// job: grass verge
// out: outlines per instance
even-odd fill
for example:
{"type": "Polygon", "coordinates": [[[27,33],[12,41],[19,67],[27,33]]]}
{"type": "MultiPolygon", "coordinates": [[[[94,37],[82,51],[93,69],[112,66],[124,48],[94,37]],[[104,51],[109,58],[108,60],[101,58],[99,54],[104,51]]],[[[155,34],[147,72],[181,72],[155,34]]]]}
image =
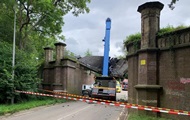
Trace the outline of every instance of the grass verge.
{"type": "Polygon", "coordinates": [[[40,106],[49,105],[59,103],[63,103],[69,100],[54,98],[46,98],[48,99],[38,100],[33,100],[29,101],[16,104],[10,105],[4,105],[0,104],[0,115],[4,115],[10,113],[11,113],[11,114],[22,110],[26,110],[32,108],[40,106]]]}
{"type": "Polygon", "coordinates": [[[172,120],[170,119],[162,118],[152,117],[144,115],[130,114],[129,115],[128,120],[172,120]]]}

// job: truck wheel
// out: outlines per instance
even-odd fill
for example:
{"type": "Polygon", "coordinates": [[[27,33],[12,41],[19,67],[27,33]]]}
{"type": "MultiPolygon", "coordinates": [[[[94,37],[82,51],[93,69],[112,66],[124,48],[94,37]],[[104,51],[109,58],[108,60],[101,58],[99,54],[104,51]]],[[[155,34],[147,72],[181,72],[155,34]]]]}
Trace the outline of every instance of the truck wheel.
{"type": "Polygon", "coordinates": [[[90,95],[89,91],[83,91],[82,95],[83,93],[83,96],[87,97],[90,97],[90,95]]]}
{"type": "Polygon", "coordinates": [[[110,100],[112,101],[116,101],[116,97],[111,97],[110,100]]]}
{"type": "Polygon", "coordinates": [[[82,96],[89,97],[90,97],[89,94],[85,94],[82,96]]]}

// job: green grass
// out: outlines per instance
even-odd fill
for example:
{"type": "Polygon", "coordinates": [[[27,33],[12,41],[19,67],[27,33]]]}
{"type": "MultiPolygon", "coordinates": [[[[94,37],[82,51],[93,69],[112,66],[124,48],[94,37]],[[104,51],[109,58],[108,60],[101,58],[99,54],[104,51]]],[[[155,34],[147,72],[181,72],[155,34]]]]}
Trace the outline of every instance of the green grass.
{"type": "Polygon", "coordinates": [[[129,115],[128,120],[172,120],[170,119],[162,118],[152,117],[144,115],[130,114],[129,115]]]}
{"type": "Polygon", "coordinates": [[[0,115],[4,115],[8,113],[12,113],[10,114],[23,110],[25,110],[36,107],[41,106],[53,104],[66,102],[68,100],[63,99],[49,98],[41,100],[33,100],[17,104],[9,105],[4,105],[0,104],[0,115]]]}

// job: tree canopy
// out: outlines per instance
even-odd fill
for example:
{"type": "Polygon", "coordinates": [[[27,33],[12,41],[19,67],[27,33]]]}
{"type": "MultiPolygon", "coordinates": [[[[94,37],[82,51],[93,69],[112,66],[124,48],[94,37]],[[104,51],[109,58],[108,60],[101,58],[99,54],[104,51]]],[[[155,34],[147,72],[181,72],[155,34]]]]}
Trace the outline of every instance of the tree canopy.
{"type": "Polygon", "coordinates": [[[168,4],[169,8],[172,10],[175,8],[174,5],[175,4],[177,3],[175,2],[180,0],[172,0],[170,4],[168,4]]]}
{"type": "MultiPolygon", "coordinates": [[[[24,49],[28,47],[31,42],[33,38],[32,36],[36,33],[39,37],[42,36],[46,38],[57,39],[57,38],[61,39],[65,39],[60,34],[62,31],[62,26],[64,25],[63,16],[69,12],[73,12],[73,15],[77,16],[82,13],[89,13],[89,9],[86,4],[90,2],[90,0],[71,0],[67,1],[59,0],[14,0],[16,1],[10,0],[1,0],[0,3],[0,10],[2,14],[0,17],[1,17],[1,26],[5,25],[6,23],[10,29],[8,30],[12,30],[11,28],[13,25],[14,10],[16,10],[17,22],[17,44],[19,48],[20,49],[24,49]]],[[[9,32],[10,36],[7,40],[10,41],[13,39],[10,39],[12,35],[10,34],[13,32],[9,32]]],[[[6,36],[5,35],[5,34],[1,34],[0,37],[6,36]]],[[[5,32],[1,32],[3,33],[7,32],[3,30],[5,32]]]]}
{"type": "Polygon", "coordinates": [[[92,56],[92,53],[88,48],[86,52],[85,51],[85,56],[92,56]]]}
{"type": "MultiPolygon", "coordinates": [[[[44,54],[43,48],[48,46],[52,48],[57,40],[64,40],[64,36],[62,34],[62,27],[64,24],[64,15],[70,12],[75,16],[77,16],[80,14],[87,13],[90,11],[86,4],[90,3],[90,0],[29,0],[0,0],[0,13],[1,11],[0,18],[0,66],[1,64],[0,71],[0,92],[2,93],[0,96],[0,103],[9,101],[11,97],[15,95],[12,90],[16,89],[23,90],[30,90],[35,91],[39,84],[40,80],[38,74],[40,68],[43,64],[44,54]],[[16,13],[16,55],[15,66],[16,67],[12,68],[12,48],[14,21],[14,16],[16,13]],[[15,76],[13,81],[12,79],[12,69],[16,70],[15,71],[15,76]]],[[[20,99],[21,96],[16,95],[15,98],[16,101],[20,99]]],[[[25,98],[27,98],[25,94],[25,98]]]]}

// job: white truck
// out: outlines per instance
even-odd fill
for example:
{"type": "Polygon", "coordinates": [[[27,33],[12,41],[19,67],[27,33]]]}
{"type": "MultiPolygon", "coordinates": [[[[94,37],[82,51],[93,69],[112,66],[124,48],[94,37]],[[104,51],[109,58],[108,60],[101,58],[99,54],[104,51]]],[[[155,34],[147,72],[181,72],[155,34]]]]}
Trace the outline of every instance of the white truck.
{"type": "Polygon", "coordinates": [[[92,89],[94,86],[94,84],[89,85],[87,84],[83,84],[82,87],[82,95],[84,96],[91,97],[92,89]]]}

